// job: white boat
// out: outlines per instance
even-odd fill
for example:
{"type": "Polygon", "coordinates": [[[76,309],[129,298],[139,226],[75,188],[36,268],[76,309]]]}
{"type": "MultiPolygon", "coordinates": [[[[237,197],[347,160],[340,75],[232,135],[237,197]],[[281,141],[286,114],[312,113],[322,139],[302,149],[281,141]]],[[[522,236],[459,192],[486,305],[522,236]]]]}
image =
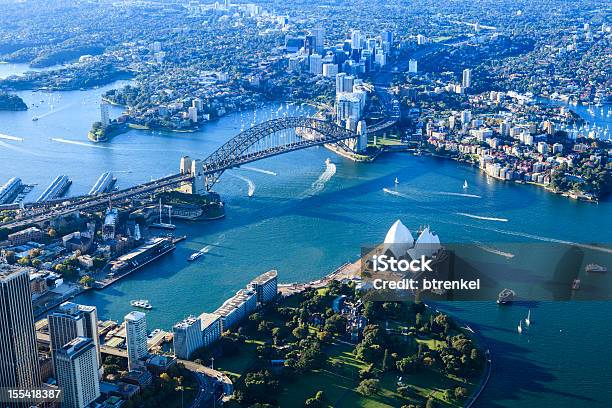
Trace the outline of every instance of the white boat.
{"type": "Polygon", "coordinates": [[[192,254],[190,256],[188,259],[188,261],[193,261],[197,259],[209,251],[209,247],[207,246],[192,254]]]}
{"type": "Polygon", "coordinates": [[[150,310],[153,308],[151,304],[150,304],[148,300],[132,300],[130,303],[131,306],[141,308],[148,310],[150,310]]]}
{"type": "Polygon", "coordinates": [[[468,188],[468,184],[467,180],[464,180],[463,189],[467,189],[468,188]]]}
{"type": "Polygon", "coordinates": [[[398,178],[396,177],[394,181],[395,184],[399,184],[398,178]]]}
{"type": "Polygon", "coordinates": [[[525,322],[526,326],[529,327],[531,322],[530,321],[530,309],[528,312],[528,316],[526,317],[525,322]]]}
{"type": "Polygon", "coordinates": [[[521,334],[523,330],[522,325],[522,321],[519,321],[519,323],[517,329],[518,333],[521,334]]]}

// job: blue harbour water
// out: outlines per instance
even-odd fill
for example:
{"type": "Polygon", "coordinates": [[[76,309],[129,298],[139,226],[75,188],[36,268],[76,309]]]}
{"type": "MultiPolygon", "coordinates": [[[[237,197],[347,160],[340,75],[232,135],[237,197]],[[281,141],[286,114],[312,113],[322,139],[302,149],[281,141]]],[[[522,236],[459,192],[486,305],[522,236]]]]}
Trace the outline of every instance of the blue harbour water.
{"type": "MultiPolygon", "coordinates": [[[[605,200],[597,205],[567,200],[534,187],[507,184],[489,180],[477,170],[451,161],[397,154],[383,156],[371,164],[349,162],[322,148],[313,148],[260,161],[225,173],[216,189],[226,202],[227,217],[220,221],[179,223],[177,233],[189,236],[172,253],[102,291],[85,293],[76,300],[97,306],[101,317],[119,321],[130,309],[129,300],[147,298],[155,308],[148,313],[148,326],[167,329],[184,316],[213,310],[256,275],[272,268],[278,269],[281,282],[307,281],[323,276],[348,260],[357,259],[361,245],[380,241],[391,224],[399,218],[413,231],[426,224],[431,226],[444,242],[544,242],[558,240],[577,242],[608,242],[612,228],[612,202],[605,200]],[[209,245],[209,253],[193,263],[186,260],[191,253],[209,245]],[[398,177],[397,194],[384,193],[383,188],[394,189],[393,178],[398,177]],[[461,187],[465,179],[470,186],[465,193],[461,187]],[[480,198],[453,194],[469,193],[480,198]]],[[[182,154],[202,158],[247,126],[280,115],[303,115],[313,112],[308,106],[273,104],[257,110],[231,114],[194,133],[129,131],[110,142],[94,145],[85,138],[91,123],[99,117],[99,95],[114,85],[94,90],[56,93],[20,92],[29,105],[38,105],[26,112],[0,112],[0,181],[19,175],[25,182],[39,184],[28,198],[33,199],[57,174],[67,174],[73,181],[69,194],[85,194],[103,171],[115,171],[120,188],[175,172],[182,154]]],[[[608,345],[612,330],[607,322],[612,306],[609,302],[548,302],[520,303],[500,309],[494,302],[453,302],[436,306],[466,321],[481,334],[492,353],[493,375],[477,407],[606,407],[612,400],[612,373],[609,368],[612,352],[608,345]],[[533,326],[521,336],[516,331],[516,325],[531,307],[533,326]]],[[[113,108],[113,115],[120,114],[121,108],[113,108]]]]}

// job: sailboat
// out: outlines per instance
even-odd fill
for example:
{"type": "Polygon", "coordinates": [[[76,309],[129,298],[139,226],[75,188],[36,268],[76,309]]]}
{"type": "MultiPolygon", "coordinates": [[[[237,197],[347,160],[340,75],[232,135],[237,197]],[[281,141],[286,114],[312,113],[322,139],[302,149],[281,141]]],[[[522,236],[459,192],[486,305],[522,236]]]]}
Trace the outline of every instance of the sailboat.
{"type": "Polygon", "coordinates": [[[398,178],[396,177],[394,181],[395,184],[399,184],[398,178]]]}
{"type": "Polygon", "coordinates": [[[525,322],[526,326],[529,327],[530,325],[530,309],[528,312],[528,316],[526,317],[525,322]]]}
{"type": "Polygon", "coordinates": [[[522,321],[519,321],[519,324],[517,328],[518,333],[521,334],[523,330],[522,325],[522,321]]]}
{"type": "Polygon", "coordinates": [[[463,189],[467,189],[468,188],[468,184],[467,180],[464,180],[463,189]]]}

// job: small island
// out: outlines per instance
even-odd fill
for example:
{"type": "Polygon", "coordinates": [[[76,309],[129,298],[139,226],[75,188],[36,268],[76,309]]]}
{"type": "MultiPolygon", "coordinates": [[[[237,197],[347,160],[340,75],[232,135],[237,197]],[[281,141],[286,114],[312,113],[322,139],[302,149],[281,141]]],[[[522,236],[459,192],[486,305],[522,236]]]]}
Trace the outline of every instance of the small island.
{"type": "Polygon", "coordinates": [[[17,95],[0,92],[0,111],[23,111],[28,110],[26,103],[17,95]]]}
{"type": "Polygon", "coordinates": [[[104,142],[109,140],[113,137],[120,134],[124,133],[129,130],[129,126],[125,123],[118,123],[114,122],[109,124],[110,125],[105,126],[99,121],[92,123],[92,127],[88,134],[88,139],[93,142],[104,142]]]}

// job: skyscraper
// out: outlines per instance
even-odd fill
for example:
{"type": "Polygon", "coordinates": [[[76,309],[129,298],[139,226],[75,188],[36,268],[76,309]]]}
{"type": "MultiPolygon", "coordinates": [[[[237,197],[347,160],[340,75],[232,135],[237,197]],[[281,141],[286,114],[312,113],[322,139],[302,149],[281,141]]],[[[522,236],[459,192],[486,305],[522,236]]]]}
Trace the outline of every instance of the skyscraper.
{"type": "Polygon", "coordinates": [[[98,368],[101,364],[97,312],[96,307],[92,306],[81,305],[71,302],[66,302],[61,304],[57,311],[48,316],[49,331],[51,344],[51,351],[53,356],[61,348],[66,344],[78,337],[86,337],[92,339],[96,352],[98,363],[98,368]]]}
{"type": "Polygon", "coordinates": [[[87,406],[95,400],[100,394],[100,388],[97,367],[97,356],[96,347],[91,338],[81,337],[77,337],[61,347],[57,350],[55,355],[56,365],[56,375],[59,387],[64,391],[62,406],[64,408],[82,408],[87,406]]]}
{"type": "Polygon", "coordinates": [[[176,357],[183,359],[189,359],[194,351],[203,346],[202,330],[201,326],[202,326],[201,320],[190,315],[189,317],[178,323],[173,326],[173,344],[176,357]]]}
{"type": "Polygon", "coordinates": [[[462,87],[464,90],[470,87],[471,85],[471,70],[469,69],[464,69],[463,72],[462,83],[462,87]]]}
{"type": "Polygon", "coordinates": [[[344,92],[344,78],[346,77],[346,73],[338,73],[336,76],[336,93],[339,93],[344,92]]]}
{"type": "Polygon", "coordinates": [[[351,48],[354,50],[359,50],[362,48],[361,45],[361,32],[358,30],[353,30],[351,33],[351,48]]]}
{"type": "Polygon", "coordinates": [[[324,43],[325,29],[319,26],[317,26],[317,27],[311,30],[311,35],[313,35],[315,40],[314,45],[315,52],[322,55],[324,50],[324,43]]]}
{"type": "Polygon", "coordinates": [[[29,276],[27,268],[18,267],[0,263],[0,387],[23,388],[37,387],[41,385],[36,341],[29,276]]]}
{"type": "Polygon", "coordinates": [[[140,360],[148,354],[147,343],[146,314],[138,311],[132,311],[125,316],[126,336],[126,340],[128,355],[128,367],[130,371],[140,366],[140,360]]]}

